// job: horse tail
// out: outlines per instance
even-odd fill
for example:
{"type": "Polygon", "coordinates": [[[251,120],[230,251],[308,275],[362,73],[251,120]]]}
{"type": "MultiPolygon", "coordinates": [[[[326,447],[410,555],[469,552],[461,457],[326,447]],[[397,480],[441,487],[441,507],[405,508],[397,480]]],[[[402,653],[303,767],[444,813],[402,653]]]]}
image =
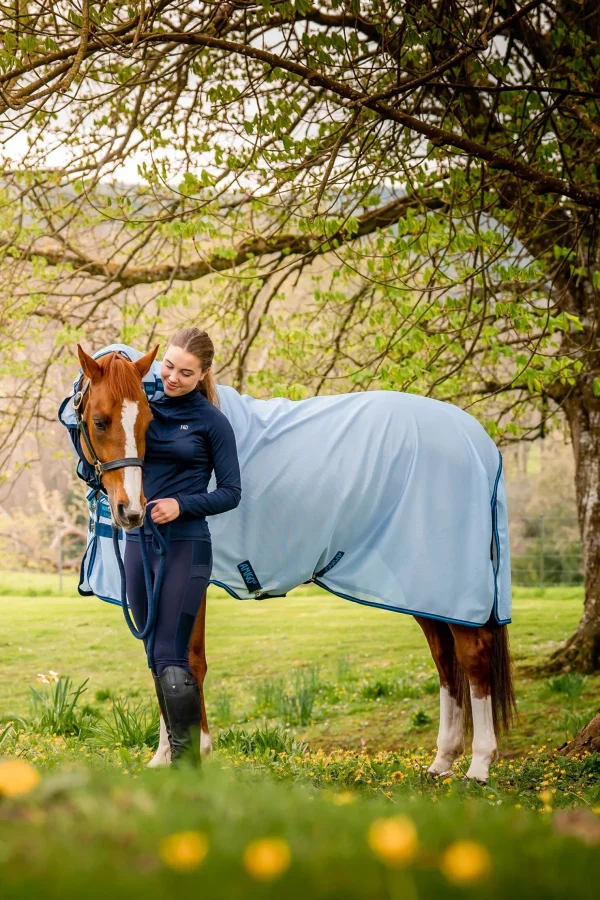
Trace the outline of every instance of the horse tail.
{"type": "MultiPolygon", "coordinates": [[[[499,735],[508,731],[517,712],[513,678],[513,665],[510,651],[507,625],[497,625],[492,619],[485,625],[491,634],[492,640],[490,652],[490,686],[494,727],[496,734],[499,735]]],[[[463,712],[463,727],[466,736],[472,736],[473,726],[469,679],[465,670],[460,664],[455,653],[453,679],[456,691],[456,699],[463,712]]]]}
{"type": "Polygon", "coordinates": [[[509,730],[517,712],[513,675],[513,663],[510,651],[509,639],[507,626],[494,623],[488,623],[492,636],[492,640],[490,664],[490,681],[494,727],[497,734],[505,733],[509,730]]]}

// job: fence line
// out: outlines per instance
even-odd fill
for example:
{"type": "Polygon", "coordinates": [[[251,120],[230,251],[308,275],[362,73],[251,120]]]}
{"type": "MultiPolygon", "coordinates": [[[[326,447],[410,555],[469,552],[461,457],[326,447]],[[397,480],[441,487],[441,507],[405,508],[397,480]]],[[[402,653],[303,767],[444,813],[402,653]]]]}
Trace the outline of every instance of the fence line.
{"type": "Polygon", "coordinates": [[[541,516],[532,517],[516,516],[509,519],[512,576],[514,584],[547,586],[554,585],[575,585],[583,583],[583,554],[577,519],[573,516],[541,516]]]}

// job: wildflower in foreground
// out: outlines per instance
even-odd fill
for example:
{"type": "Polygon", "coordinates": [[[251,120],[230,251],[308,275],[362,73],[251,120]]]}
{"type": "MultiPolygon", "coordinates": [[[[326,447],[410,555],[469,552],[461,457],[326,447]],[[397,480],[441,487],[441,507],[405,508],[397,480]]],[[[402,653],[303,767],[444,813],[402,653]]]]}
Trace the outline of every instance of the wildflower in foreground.
{"type": "Polygon", "coordinates": [[[489,874],[491,867],[491,858],[486,848],[476,842],[468,840],[463,840],[451,844],[444,853],[441,864],[441,870],[447,879],[456,884],[469,884],[480,880],[489,874]]]}
{"type": "Polygon", "coordinates": [[[355,802],[356,798],[354,793],[347,791],[342,792],[334,793],[331,798],[331,802],[335,805],[345,805],[350,804],[355,802]]]}
{"type": "Polygon", "coordinates": [[[410,818],[401,815],[390,818],[374,820],[370,826],[367,839],[370,848],[374,855],[387,864],[392,866],[401,865],[412,860],[418,851],[418,838],[415,826],[410,818]]]}
{"type": "Polygon", "coordinates": [[[246,870],[254,879],[264,881],[272,880],[280,876],[289,868],[291,857],[289,846],[285,840],[278,838],[267,838],[253,841],[248,844],[243,855],[243,860],[246,870]]]}
{"type": "Polygon", "coordinates": [[[41,779],[40,773],[34,767],[24,760],[15,759],[2,762],[0,762],[0,795],[11,796],[16,796],[28,793],[36,787],[41,779]]]}
{"type": "Polygon", "coordinates": [[[159,847],[159,854],[164,863],[170,868],[182,872],[192,871],[201,865],[208,852],[208,841],[206,835],[197,831],[185,831],[172,834],[162,840],[159,847]]]}

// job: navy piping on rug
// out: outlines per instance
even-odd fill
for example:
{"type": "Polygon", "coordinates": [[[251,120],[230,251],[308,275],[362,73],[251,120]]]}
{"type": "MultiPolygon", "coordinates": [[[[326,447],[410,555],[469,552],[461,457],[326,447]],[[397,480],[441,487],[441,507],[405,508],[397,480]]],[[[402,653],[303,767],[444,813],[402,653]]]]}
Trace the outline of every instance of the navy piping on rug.
{"type": "MultiPolygon", "coordinates": [[[[337,591],[336,591],[315,578],[314,582],[325,590],[344,599],[363,605],[372,607],[379,608],[393,612],[455,624],[464,625],[470,627],[480,627],[486,624],[485,622],[475,623],[449,617],[440,616],[399,607],[395,607],[375,602],[362,600],[337,591]]],[[[503,625],[510,624],[511,619],[506,619],[496,624],[503,625]]]]}
{"type": "Polygon", "coordinates": [[[500,567],[500,562],[501,554],[499,536],[497,525],[497,490],[503,467],[502,454],[498,450],[499,462],[491,501],[492,529],[496,561],[496,566],[492,558],[492,564],[494,575],[494,590],[493,613],[496,624],[501,625],[507,624],[512,620],[500,620],[498,614],[498,574],[500,567]]]}

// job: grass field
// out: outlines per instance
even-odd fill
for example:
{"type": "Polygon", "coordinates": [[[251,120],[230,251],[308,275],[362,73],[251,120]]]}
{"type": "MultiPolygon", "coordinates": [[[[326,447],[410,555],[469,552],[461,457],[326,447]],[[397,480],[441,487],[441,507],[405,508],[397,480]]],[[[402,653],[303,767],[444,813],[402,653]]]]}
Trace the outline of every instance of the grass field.
{"type": "Polygon", "coordinates": [[[582,610],[580,589],[516,590],[511,641],[517,668],[519,722],[501,745],[501,759],[487,788],[454,781],[432,782],[422,773],[436,744],[438,695],[434,668],[420,630],[411,618],[349,603],[317,589],[294,592],[289,598],[242,604],[216,589],[209,592],[207,710],[219,750],[203,770],[143,771],[157,734],[152,684],[141,645],[128,634],[120,609],[76,594],[74,579],[67,579],[59,596],[55,577],[6,573],[0,576],[1,635],[0,706],[0,751],[6,760],[25,760],[43,774],[39,787],[19,798],[0,797],[0,893],[9,897],[70,896],[101,893],[94,874],[103,873],[103,895],[162,897],[206,885],[209,896],[252,897],[312,895],[322,897],[422,897],[478,893],[484,896],[595,896],[600,864],[598,848],[586,843],[600,826],[600,759],[567,760],[552,753],[597,710],[600,677],[524,675],[573,630],[582,610]],[[38,673],[71,676],[70,691],[87,681],[68,728],[55,723],[57,684],[38,684],[38,673]],[[262,838],[276,842],[255,848],[249,841],[262,838]],[[32,686],[45,698],[32,706],[32,686]]]}
{"type": "MultiPolygon", "coordinates": [[[[380,750],[420,746],[433,748],[437,729],[438,692],[434,666],[420,629],[411,617],[349,603],[314,587],[279,599],[243,603],[216,589],[209,591],[207,648],[209,672],[205,686],[209,721],[219,726],[268,719],[281,691],[293,692],[299,674],[308,682],[316,678],[318,688],[308,723],[295,725],[295,732],[313,747],[380,750]]],[[[78,596],[72,579],[62,597],[48,594],[57,584],[55,577],[6,573],[0,579],[2,669],[0,673],[0,713],[25,712],[37,674],[52,670],[71,677],[76,685],[88,678],[87,699],[93,699],[98,690],[155,699],[142,645],[130,636],[118,607],[78,596]]],[[[590,678],[566,692],[549,688],[548,679],[519,676],[519,667],[539,662],[557,642],[571,634],[581,614],[581,589],[516,590],[511,642],[517,666],[520,722],[501,748],[506,753],[524,752],[532,747],[559,745],[597,709],[600,692],[600,677],[590,678]]]]}

